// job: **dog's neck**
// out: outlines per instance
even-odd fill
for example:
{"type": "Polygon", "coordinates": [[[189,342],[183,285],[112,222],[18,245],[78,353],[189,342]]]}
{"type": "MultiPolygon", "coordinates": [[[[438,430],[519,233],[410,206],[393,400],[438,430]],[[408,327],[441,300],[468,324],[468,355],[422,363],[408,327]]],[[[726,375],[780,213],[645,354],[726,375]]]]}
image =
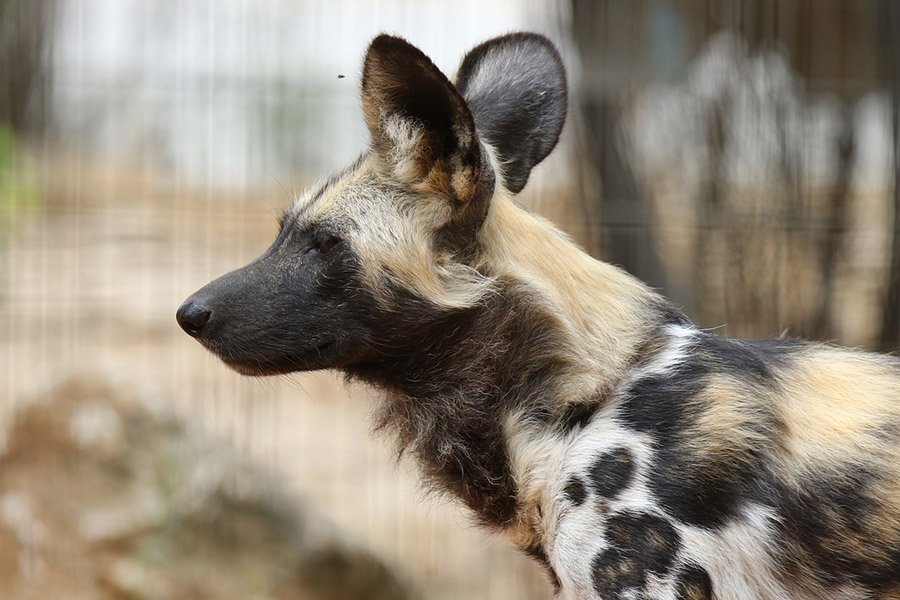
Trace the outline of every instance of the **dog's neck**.
{"type": "Polygon", "coordinates": [[[395,432],[401,448],[415,455],[427,480],[436,487],[458,496],[489,526],[504,528],[517,519],[520,499],[507,442],[509,423],[512,418],[540,431],[557,428],[562,434],[574,419],[602,403],[603,396],[621,380],[640,346],[658,323],[659,298],[623,271],[591,259],[548,223],[502,200],[494,204],[483,231],[484,261],[478,266],[497,280],[496,289],[475,306],[438,315],[416,315],[406,310],[397,310],[397,319],[415,319],[425,323],[404,346],[382,354],[376,361],[346,369],[348,373],[388,392],[378,420],[379,427],[395,432]]]}
{"type": "MultiPolygon", "coordinates": [[[[491,209],[480,233],[484,250],[479,268],[501,277],[515,277],[525,282],[546,304],[559,321],[567,343],[593,381],[591,385],[608,386],[618,381],[631,362],[633,353],[656,327],[656,316],[667,302],[642,282],[617,267],[592,258],[549,222],[517,206],[513,199],[501,193],[492,200],[491,209]]],[[[577,401],[578,397],[571,397],[567,401],[577,401]]]]}
{"type": "Polygon", "coordinates": [[[514,519],[517,509],[517,497],[503,429],[506,416],[512,412],[527,412],[532,419],[550,421],[556,417],[554,403],[561,374],[573,368],[564,348],[560,347],[557,324],[546,308],[527,298],[527,292],[516,290],[515,284],[503,284],[500,291],[475,307],[456,311],[420,330],[415,343],[405,349],[384,353],[377,361],[347,369],[348,373],[388,392],[378,415],[379,427],[395,432],[401,449],[409,451],[418,461],[426,478],[434,487],[450,492],[462,499],[485,524],[500,528],[514,519]]]}

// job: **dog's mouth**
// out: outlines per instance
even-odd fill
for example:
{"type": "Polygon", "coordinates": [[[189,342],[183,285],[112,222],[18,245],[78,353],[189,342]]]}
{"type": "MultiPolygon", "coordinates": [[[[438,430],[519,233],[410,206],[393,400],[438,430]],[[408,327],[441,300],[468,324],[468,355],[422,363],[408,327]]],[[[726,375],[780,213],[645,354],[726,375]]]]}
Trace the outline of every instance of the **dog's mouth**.
{"type": "Polygon", "coordinates": [[[203,343],[206,347],[223,361],[230,368],[242,375],[259,377],[264,376],[282,375],[293,372],[306,371],[329,368],[334,350],[337,346],[337,340],[332,338],[296,352],[282,355],[266,356],[262,354],[247,354],[235,352],[221,345],[212,343],[203,343]]]}

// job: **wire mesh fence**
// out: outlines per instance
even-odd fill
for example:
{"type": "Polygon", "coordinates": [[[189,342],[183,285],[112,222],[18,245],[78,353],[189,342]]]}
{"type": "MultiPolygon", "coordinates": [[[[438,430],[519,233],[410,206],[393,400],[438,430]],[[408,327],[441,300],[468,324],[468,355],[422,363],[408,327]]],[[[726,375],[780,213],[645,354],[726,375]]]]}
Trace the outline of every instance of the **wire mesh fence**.
{"type": "Polygon", "coordinates": [[[152,394],[185,418],[223,437],[379,555],[423,598],[550,598],[550,587],[538,570],[502,543],[470,528],[465,514],[450,503],[422,495],[411,465],[395,463],[390,445],[368,432],[369,391],[320,375],[254,382],[231,374],[178,331],[172,316],[180,300],[203,283],[259,254],[275,236],[277,214],[302,187],[353,160],[368,143],[357,100],[362,53],[379,31],[400,33],[424,49],[448,75],[468,48],[496,33],[531,28],[551,36],[563,50],[571,81],[570,117],[561,146],[532,179],[521,201],[550,218],[597,256],[615,262],[661,288],[702,325],[752,337],[793,333],[889,350],[897,349],[900,307],[898,105],[900,10],[889,1],[662,2],[649,0],[460,2],[277,0],[264,1],[4,0],[0,2],[0,309],[0,417],[7,423],[28,396],[70,375],[124,380],[152,394]]]}

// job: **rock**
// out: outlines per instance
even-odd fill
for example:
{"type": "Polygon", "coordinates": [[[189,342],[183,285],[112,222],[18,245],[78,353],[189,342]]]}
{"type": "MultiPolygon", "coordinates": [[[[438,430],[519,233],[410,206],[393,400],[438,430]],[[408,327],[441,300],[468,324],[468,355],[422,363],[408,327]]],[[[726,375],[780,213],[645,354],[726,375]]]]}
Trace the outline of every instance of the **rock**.
{"type": "Polygon", "coordinates": [[[158,408],[145,406],[131,393],[107,382],[77,378],[66,381],[21,408],[0,438],[5,441],[0,452],[0,598],[110,598],[218,600],[241,599],[305,599],[402,600],[412,597],[396,576],[371,553],[347,540],[315,510],[287,494],[270,475],[238,458],[228,446],[194,430],[158,408]]]}

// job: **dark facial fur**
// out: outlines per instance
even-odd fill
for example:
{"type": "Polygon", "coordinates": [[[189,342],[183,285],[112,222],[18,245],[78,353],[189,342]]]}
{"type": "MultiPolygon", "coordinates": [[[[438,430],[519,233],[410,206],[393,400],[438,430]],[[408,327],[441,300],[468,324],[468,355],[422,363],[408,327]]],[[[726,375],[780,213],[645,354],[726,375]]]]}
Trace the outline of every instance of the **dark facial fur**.
{"type": "Polygon", "coordinates": [[[309,228],[300,229],[291,220],[282,223],[277,239],[263,255],[249,264],[215,280],[194,294],[179,310],[179,320],[192,335],[234,369],[246,375],[270,375],[333,367],[364,358],[370,350],[371,327],[374,320],[371,314],[372,299],[358,282],[357,259],[341,238],[343,232],[335,224],[321,223],[309,228]]]}

